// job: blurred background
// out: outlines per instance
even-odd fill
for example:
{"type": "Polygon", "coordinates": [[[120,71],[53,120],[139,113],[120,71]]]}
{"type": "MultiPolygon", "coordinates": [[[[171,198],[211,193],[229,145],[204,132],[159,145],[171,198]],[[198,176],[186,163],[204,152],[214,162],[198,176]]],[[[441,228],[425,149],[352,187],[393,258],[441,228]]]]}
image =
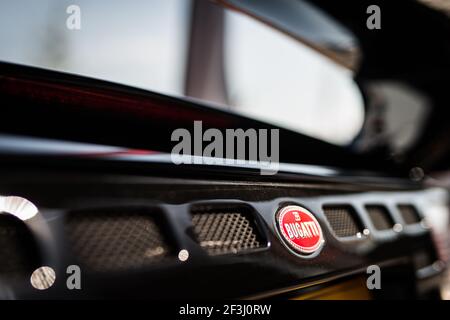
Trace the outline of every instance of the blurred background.
{"type": "Polygon", "coordinates": [[[116,82],[175,96],[187,96],[214,103],[216,107],[225,108],[292,129],[335,144],[347,145],[360,133],[364,119],[363,97],[353,78],[352,71],[337,64],[298,41],[264,24],[235,11],[224,9],[209,2],[185,0],[134,0],[132,4],[121,0],[75,1],[47,0],[16,0],[0,2],[0,60],[58,70],[116,82]],[[81,8],[81,30],[70,30],[66,27],[67,7],[74,4],[81,8]]]}

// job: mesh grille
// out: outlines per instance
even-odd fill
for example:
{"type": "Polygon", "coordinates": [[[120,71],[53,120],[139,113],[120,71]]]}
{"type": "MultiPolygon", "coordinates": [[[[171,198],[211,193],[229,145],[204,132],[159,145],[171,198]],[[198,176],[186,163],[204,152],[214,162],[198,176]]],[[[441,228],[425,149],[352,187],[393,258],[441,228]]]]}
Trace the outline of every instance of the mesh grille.
{"type": "Polygon", "coordinates": [[[410,205],[399,205],[398,208],[400,213],[403,218],[403,219],[407,225],[419,223],[420,221],[420,216],[418,212],[414,206],[410,205]]]}
{"type": "Polygon", "coordinates": [[[366,206],[367,211],[372,222],[374,226],[377,230],[387,230],[392,228],[394,224],[394,222],[391,217],[389,212],[388,211],[384,206],[374,205],[368,205],[370,206],[366,206]]]}
{"type": "Polygon", "coordinates": [[[11,276],[28,276],[39,264],[39,256],[36,244],[30,232],[24,223],[13,216],[0,213],[0,276],[4,275],[11,276]]]}
{"type": "Polygon", "coordinates": [[[336,236],[341,237],[350,237],[355,236],[362,231],[362,225],[359,220],[353,208],[349,206],[325,206],[324,211],[325,215],[332,229],[336,236]]]}
{"type": "Polygon", "coordinates": [[[66,229],[74,253],[82,264],[94,271],[116,271],[141,268],[163,260],[169,255],[169,249],[161,233],[152,216],[149,216],[148,212],[111,211],[103,212],[87,212],[71,214],[68,216],[66,229]]]}
{"type": "Polygon", "coordinates": [[[234,212],[213,211],[203,212],[193,212],[192,221],[196,237],[201,247],[205,249],[210,255],[216,255],[232,253],[236,253],[261,247],[261,241],[259,235],[256,230],[256,227],[246,215],[237,210],[234,212]]]}

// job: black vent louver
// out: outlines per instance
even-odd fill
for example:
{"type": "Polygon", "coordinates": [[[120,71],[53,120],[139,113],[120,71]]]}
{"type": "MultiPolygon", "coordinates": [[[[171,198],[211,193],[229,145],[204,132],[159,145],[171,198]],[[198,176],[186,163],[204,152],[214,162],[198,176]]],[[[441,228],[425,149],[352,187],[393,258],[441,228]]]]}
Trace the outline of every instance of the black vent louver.
{"type": "Polygon", "coordinates": [[[347,237],[353,237],[363,232],[363,226],[354,208],[348,205],[328,205],[323,208],[326,217],[335,235],[342,238],[347,237]]]}
{"type": "Polygon", "coordinates": [[[265,246],[255,222],[247,208],[237,207],[197,207],[192,210],[192,223],[196,239],[202,248],[210,255],[232,254],[255,250],[265,246]]]}
{"type": "Polygon", "coordinates": [[[415,224],[420,222],[421,218],[419,213],[416,208],[412,205],[405,204],[401,204],[397,206],[400,213],[400,214],[407,225],[415,224]]]}
{"type": "Polygon", "coordinates": [[[392,229],[394,225],[394,221],[391,216],[387,208],[381,205],[368,205],[367,204],[366,209],[371,220],[374,226],[377,230],[387,230],[392,229]]]}
{"type": "Polygon", "coordinates": [[[87,210],[81,212],[69,213],[66,220],[66,230],[73,253],[81,263],[90,270],[98,272],[109,271],[121,271],[142,268],[165,260],[170,254],[170,247],[162,233],[159,222],[155,217],[155,212],[131,208],[87,210]]]}

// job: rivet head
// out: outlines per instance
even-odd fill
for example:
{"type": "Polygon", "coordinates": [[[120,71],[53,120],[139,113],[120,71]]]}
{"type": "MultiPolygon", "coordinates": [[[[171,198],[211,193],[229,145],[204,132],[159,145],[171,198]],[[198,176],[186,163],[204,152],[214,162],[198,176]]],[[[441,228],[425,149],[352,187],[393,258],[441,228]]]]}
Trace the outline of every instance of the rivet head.
{"type": "Polygon", "coordinates": [[[36,289],[41,290],[45,290],[49,288],[54,284],[56,277],[55,271],[50,267],[46,266],[42,266],[34,271],[31,276],[30,281],[32,286],[36,289]]]}
{"type": "Polygon", "coordinates": [[[184,249],[183,249],[179,251],[178,255],[178,259],[183,262],[188,260],[189,258],[189,254],[188,250],[184,249]]]}
{"type": "Polygon", "coordinates": [[[402,231],[403,230],[403,226],[401,224],[397,223],[396,223],[393,227],[394,232],[397,232],[398,233],[402,231]]]}

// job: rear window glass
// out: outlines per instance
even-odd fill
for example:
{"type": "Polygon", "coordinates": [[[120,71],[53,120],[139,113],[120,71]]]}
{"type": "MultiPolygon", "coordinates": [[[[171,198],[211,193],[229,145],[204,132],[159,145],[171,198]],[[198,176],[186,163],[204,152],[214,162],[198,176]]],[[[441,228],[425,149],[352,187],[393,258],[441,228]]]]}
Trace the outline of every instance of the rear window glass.
{"type": "MultiPolygon", "coordinates": [[[[69,30],[66,25],[68,16],[67,9],[74,2],[61,0],[3,0],[0,4],[0,60],[68,72],[111,81],[176,96],[187,96],[186,87],[188,57],[193,8],[196,0],[137,0],[130,2],[118,0],[99,1],[79,0],[75,3],[81,10],[81,30],[69,30]]],[[[222,52],[223,75],[213,70],[213,76],[223,77],[227,100],[218,101],[210,94],[193,97],[214,102],[218,106],[306,134],[332,143],[344,145],[350,143],[360,131],[364,118],[364,111],[362,97],[349,71],[294,39],[243,14],[223,9],[218,10],[224,10],[222,52]]],[[[214,52],[213,44],[206,43],[203,52],[214,52]]]]}

